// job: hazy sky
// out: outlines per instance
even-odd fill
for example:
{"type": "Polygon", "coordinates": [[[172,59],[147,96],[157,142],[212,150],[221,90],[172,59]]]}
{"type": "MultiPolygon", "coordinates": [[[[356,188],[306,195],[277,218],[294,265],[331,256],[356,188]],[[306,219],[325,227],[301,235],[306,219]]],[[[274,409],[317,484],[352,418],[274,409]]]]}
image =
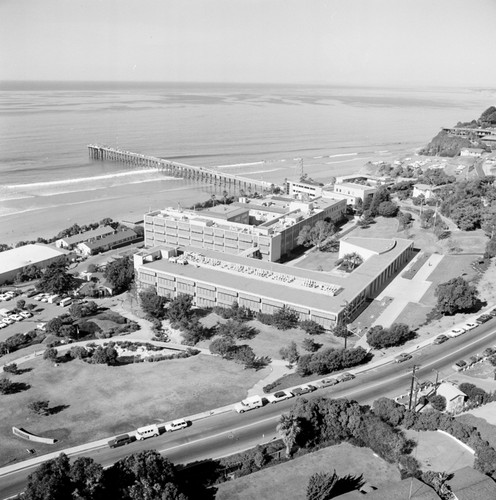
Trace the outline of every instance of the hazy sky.
{"type": "Polygon", "coordinates": [[[322,83],[380,85],[449,85],[496,86],[495,41],[496,0],[310,0],[0,0],[0,80],[116,80],[322,83]]]}

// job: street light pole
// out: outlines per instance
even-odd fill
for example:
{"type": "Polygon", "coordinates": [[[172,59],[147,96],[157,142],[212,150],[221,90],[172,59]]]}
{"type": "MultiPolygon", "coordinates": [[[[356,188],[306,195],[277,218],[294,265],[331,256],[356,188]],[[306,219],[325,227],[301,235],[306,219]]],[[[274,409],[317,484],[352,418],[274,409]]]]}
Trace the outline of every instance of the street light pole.
{"type": "Polygon", "coordinates": [[[409,405],[408,409],[411,410],[412,408],[413,390],[414,392],[415,378],[416,380],[415,374],[418,367],[417,365],[413,365],[412,370],[412,375],[410,392],[409,401],[409,405]]]}

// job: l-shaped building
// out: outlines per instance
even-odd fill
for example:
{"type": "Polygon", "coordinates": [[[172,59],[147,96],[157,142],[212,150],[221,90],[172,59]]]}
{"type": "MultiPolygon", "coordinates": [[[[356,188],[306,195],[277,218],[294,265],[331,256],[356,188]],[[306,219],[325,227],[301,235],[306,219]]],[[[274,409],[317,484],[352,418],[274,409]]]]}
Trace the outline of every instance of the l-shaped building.
{"type": "Polygon", "coordinates": [[[349,273],[335,268],[332,272],[313,271],[213,250],[189,246],[159,246],[141,251],[134,255],[134,263],[139,291],[151,287],[161,296],[173,298],[181,294],[192,295],[195,304],[201,307],[230,306],[235,302],[255,312],[272,313],[286,306],[298,312],[301,320],[313,320],[328,329],[353,316],[361,307],[367,299],[375,297],[413,256],[413,241],[404,239],[374,239],[348,236],[340,240],[340,257],[355,252],[361,256],[363,263],[349,273]]]}

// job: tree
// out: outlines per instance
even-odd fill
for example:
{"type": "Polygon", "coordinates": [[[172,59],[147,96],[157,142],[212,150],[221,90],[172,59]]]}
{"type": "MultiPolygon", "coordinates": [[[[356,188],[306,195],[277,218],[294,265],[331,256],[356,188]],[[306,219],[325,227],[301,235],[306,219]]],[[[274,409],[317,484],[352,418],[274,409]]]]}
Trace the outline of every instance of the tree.
{"type": "Polygon", "coordinates": [[[372,198],[370,202],[370,206],[367,206],[369,198],[364,205],[364,211],[369,210],[372,217],[378,216],[378,208],[382,202],[386,202],[390,201],[390,197],[388,189],[386,186],[382,186],[377,189],[372,198]]]}
{"type": "Polygon", "coordinates": [[[45,462],[40,465],[36,471],[28,476],[28,483],[23,496],[24,500],[66,500],[72,498],[72,488],[69,475],[70,469],[70,465],[68,457],[62,453],[59,457],[45,462]]]}
{"type": "Polygon", "coordinates": [[[336,232],[336,227],[334,223],[322,220],[316,222],[314,226],[306,225],[299,232],[297,239],[297,244],[302,245],[306,247],[315,246],[319,249],[321,249],[323,243],[336,232]]]}
{"type": "Polygon", "coordinates": [[[187,323],[191,319],[192,313],[193,297],[189,295],[185,294],[181,294],[170,302],[166,312],[168,318],[172,324],[180,325],[182,323],[187,323]]]}
{"type": "Polygon", "coordinates": [[[342,258],[342,262],[345,267],[350,271],[352,271],[363,263],[363,259],[359,254],[355,252],[350,252],[352,253],[345,254],[342,258]]]}
{"type": "Polygon", "coordinates": [[[306,350],[310,352],[315,352],[323,345],[318,343],[317,343],[311,338],[305,338],[302,343],[302,347],[306,350]]]}
{"type": "Polygon", "coordinates": [[[488,394],[482,389],[470,383],[462,383],[457,387],[466,394],[469,400],[479,404],[486,402],[488,398],[488,394]]]}
{"type": "Polygon", "coordinates": [[[140,292],[139,295],[140,305],[144,312],[155,318],[161,319],[165,317],[166,313],[165,309],[165,305],[167,302],[166,298],[158,295],[154,289],[150,289],[140,292]]]}
{"type": "Polygon", "coordinates": [[[338,477],[334,469],[334,473],[314,473],[309,480],[306,492],[306,500],[328,500],[333,498],[339,494],[336,490],[336,486],[338,481],[338,477]]]}
{"type": "Polygon", "coordinates": [[[235,340],[231,337],[222,337],[214,340],[210,343],[209,349],[212,354],[217,354],[223,357],[227,357],[228,355],[235,345],[235,340]]]}
{"type": "Polygon", "coordinates": [[[105,347],[99,346],[96,348],[91,357],[90,362],[96,364],[103,364],[112,365],[116,362],[118,355],[115,349],[112,344],[105,347]]]}
{"type": "Polygon", "coordinates": [[[297,348],[296,342],[292,341],[289,345],[290,346],[281,348],[279,352],[282,358],[292,364],[297,362],[299,358],[299,354],[297,348]]]}
{"type": "Polygon", "coordinates": [[[56,362],[58,353],[56,348],[48,348],[44,351],[43,358],[43,359],[47,360],[51,362],[56,362]]]}
{"type": "Polygon", "coordinates": [[[134,267],[133,260],[129,257],[124,257],[108,264],[105,269],[104,275],[114,288],[116,293],[120,293],[129,290],[134,280],[134,267]]]}
{"type": "Polygon", "coordinates": [[[67,271],[68,264],[64,261],[59,261],[48,265],[38,283],[37,287],[40,291],[53,294],[61,294],[69,292],[75,289],[78,282],[71,273],[67,271]]]}
{"type": "Polygon", "coordinates": [[[300,328],[302,328],[307,334],[314,335],[319,335],[325,333],[325,330],[323,326],[316,322],[312,320],[304,320],[299,323],[300,328]]]}
{"type": "Polygon", "coordinates": [[[225,324],[218,323],[217,328],[217,334],[224,336],[229,336],[237,339],[241,339],[245,340],[254,338],[260,331],[253,327],[240,322],[229,319],[225,324]]]}
{"type": "Polygon", "coordinates": [[[18,367],[16,363],[11,363],[7,365],[4,365],[3,370],[5,373],[9,373],[15,375],[19,373],[19,371],[18,367]]]}
{"type": "Polygon", "coordinates": [[[383,201],[378,205],[377,210],[377,214],[384,217],[394,217],[397,215],[399,208],[397,204],[391,201],[383,201]]]}
{"type": "Polygon", "coordinates": [[[397,403],[395,401],[385,397],[381,397],[373,403],[373,413],[386,422],[394,427],[401,425],[406,410],[404,406],[397,403]]]}
{"type": "Polygon", "coordinates": [[[286,446],[286,456],[290,458],[292,450],[298,436],[301,431],[301,426],[299,418],[293,415],[289,414],[282,414],[280,417],[279,422],[276,428],[277,431],[286,446]]]}
{"type": "Polygon", "coordinates": [[[83,317],[83,307],[81,303],[73,303],[69,308],[69,314],[71,315],[73,319],[79,319],[83,317]]]}
{"type": "Polygon", "coordinates": [[[71,465],[69,475],[72,485],[74,491],[73,498],[83,500],[95,500],[99,499],[104,500],[105,496],[105,482],[104,470],[101,464],[95,462],[92,458],[84,457],[78,457],[71,465]]]}
{"type": "Polygon", "coordinates": [[[21,299],[19,300],[18,300],[16,305],[17,309],[24,309],[25,305],[26,305],[26,301],[22,299],[21,299]]]}
{"type": "Polygon", "coordinates": [[[58,335],[60,330],[63,325],[62,321],[59,317],[55,317],[48,321],[46,325],[46,331],[53,334],[58,335]]]}
{"type": "Polygon", "coordinates": [[[447,315],[451,315],[457,312],[469,311],[476,305],[478,297],[478,291],[475,286],[471,285],[461,277],[450,279],[448,282],[442,283],[436,288],[435,293],[437,297],[437,308],[440,313],[447,315]]]}
{"type": "Polygon", "coordinates": [[[440,395],[434,395],[430,397],[429,398],[429,402],[432,407],[436,410],[440,411],[444,411],[446,408],[446,399],[444,396],[440,395]]]}
{"type": "Polygon", "coordinates": [[[59,330],[58,335],[61,337],[68,337],[72,339],[77,339],[78,337],[78,329],[75,325],[69,324],[64,324],[59,330]]]}
{"type": "Polygon", "coordinates": [[[32,412],[39,415],[45,416],[49,414],[50,413],[49,408],[49,401],[47,400],[38,400],[40,401],[35,401],[28,404],[28,409],[32,412]]]}
{"type": "Polygon", "coordinates": [[[370,328],[367,334],[367,341],[370,346],[377,349],[400,345],[413,338],[414,334],[406,324],[398,323],[394,323],[388,330],[379,325],[370,328]]]}
{"type": "Polygon", "coordinates": [[[277,329],[281,330],[285,330],[296,327],[298,324],[299,316],[297,312],[292,309],[285,306],[277,310],[273,315],[273,319],[272,323],[277,329]]]}
{"type": "Polygon", "coordinates": [[[69,351],[68,353],[71,358],[76,359],[83,359],[89,356],[89,352],[82,346],[72,346],[69,351]]]}
{"type": "Polygon", "coordinates": [[[347,338],[353,336],[353,332],[349,330],[347,325],[341,324],[335,327],[332,331],[333,335],[337,337],[345,339],[344,340],[344,348],[346,351],[347,345],[347,338]]]}
{"type": "Polygon", "coordinates": [[[10,379],[6,378],[0,378],[0,393],[4,395],[12,393],[14,389],[14,384],[10,379]]]}

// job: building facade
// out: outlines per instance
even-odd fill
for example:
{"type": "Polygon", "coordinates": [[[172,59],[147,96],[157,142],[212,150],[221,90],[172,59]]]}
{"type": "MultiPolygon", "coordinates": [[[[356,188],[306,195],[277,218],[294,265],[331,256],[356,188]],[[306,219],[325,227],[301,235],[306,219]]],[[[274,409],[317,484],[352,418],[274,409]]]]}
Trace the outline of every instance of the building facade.
{"type": "Polygon", "coordinates": [[[200,211],[168,209],[152,212],[145,215],[145,247],[164,245],[194,247],[236,255],[256,255],[267,261],[275,262],[295,248],[300,230],[306,225],[314,226],[320,220],[329,219],[338,222],[346,211],[346,202],[342,200],[325,200],[321,198],[310,202],[299,201],[290,198],[273,196],[258,200],[252,200],[248,203],[234,203],[223,211],[218,208],[200,211]]]}
{"type": "Polygon", "coordinates": [[[313,320],[330,330],[342,321],[344,312],[350,319],[359,310],[366,300],[376,296],[394,275],[402,269],[413,255],[413,242],[409,240],[385,240],[379,249],[373,239],[367,242],[365,238],[358,238],[352,244],[356,247],[372,244],[372,251],[360,266],[349,274],[338,273],[334,274],[307,270],[209,250],[202,250],[192,247],[157,247],[141,251],[133,256],[138,290],[153,288],[161,296],[173,298],[181,294],[191,295],[195,304],[201,307],[229,307],[235,302],[255,312],[273,313],[286,306],[296,311],[302,320],[313,320]]]}

